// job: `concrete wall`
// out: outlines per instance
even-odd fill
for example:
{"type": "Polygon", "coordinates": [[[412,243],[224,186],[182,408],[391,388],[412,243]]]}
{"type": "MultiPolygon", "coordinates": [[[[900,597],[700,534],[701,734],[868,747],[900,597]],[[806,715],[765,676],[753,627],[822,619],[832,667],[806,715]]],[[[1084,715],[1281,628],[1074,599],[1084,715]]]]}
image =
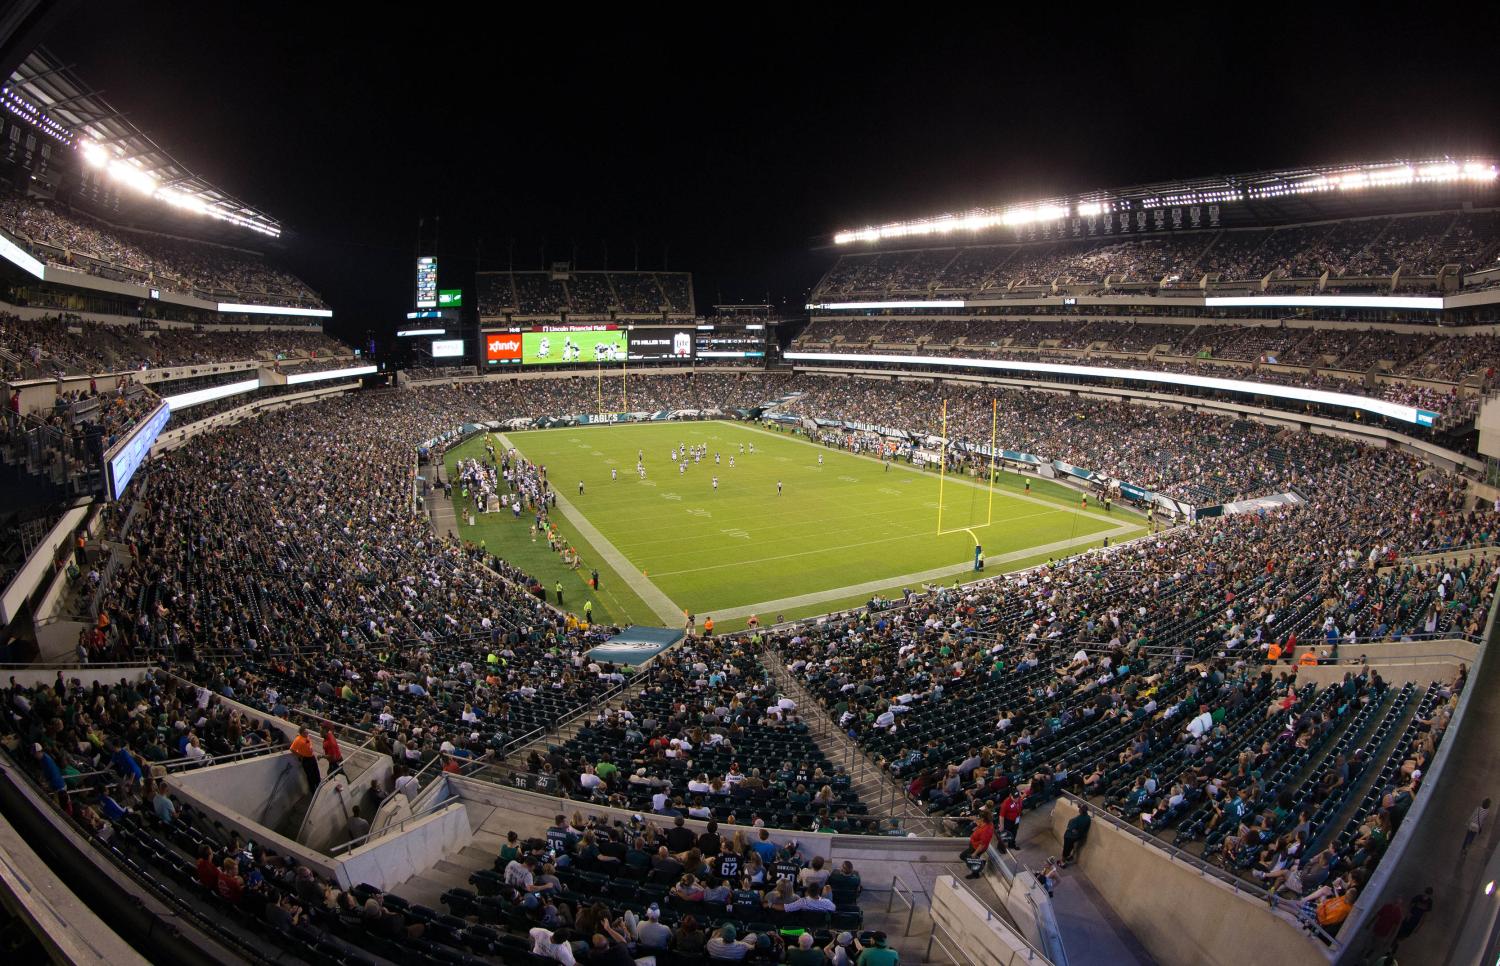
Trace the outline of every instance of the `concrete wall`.
{"type": "Polygon", "coordinates": [[[370,819],[371,825],[370,842],[377,838],[389,829],[410,818],[414,811],[412,804],[406,796],[393,794],[384,800],[370,819]]]}
{"type": "Polygon", "coordinates": [[[67,510],[32,552],[0,597],[0,625],[8,625],[24,603],[42,583],[53,564],[58,549],[70,541],[75,531],[84,521],[90,509],[85,506],[67,510]]]}
{"type": "MultiPolygon", "coordinates": [[[[1162,966],[1244,966],[1246,962],[1275,963],[1279,966],[1323,966],[1328,962],[1320,944],[1256,899],[1142,841],[1096,817],[1076,865],[1148,951],[1162,966]]],[[[1060,800],[1052,812],[1052,824],[1060,841],[1067,822],[1078,813],[1072,803],[1060,800]]]]}
{"type": "MultiPolygon", "coordinates": [[[[389,757],[362,750],[356,750],[345,754],[346,768],[320,786],[304,820],[298,839],[303,844],[321,851],[327,851],[349,840],[347,826],[353,807],[368,802],[372,788],[382,793],[390,784],[394,764],[389,757]],[[368,757],[378,759],[365,769],[347,767],[355,757],[368,757]]],[[[364,818],[371,819],[374,809],[365,806],[361,811],[364,818]]]]}
{"type": "Polygon", "coordinates": [[[931,914],[934,924],[933,958],[938,960],[949,958],[975,966],[1019,966],[1050,962],[1032,949],[1018,933],[981,903],[951,875],[941,875],[935,881],[931,896],[931,914]]]}
{"type": "Polygon", "coordinates": [[[429,869],[448,855],[458,852],[472,842],[472,833],[467,810],[461,802],[455,801],[447,807],[409,823],[400,833],[380,838],[350,852],[340,860],[340,882],[346,888],[364,882],[385,890],[429,869]]]}
{"type": "Polygon", "coordinates": [[[233,813],[254,824],[273,830],[307,798],[306,781],[300,765],[288,752],[177,773],[173,778],[177,784],[226,813],[233,813]]]}
{"type": "MultiPolygon", "coordinates": [[[[321,854],[275,832],[260,820],[265,810],[276,812],[275,804],[269,801],[282,769],[301,769],[287,753],[243,762],[178,772],[165,779],[173,795],[213,816],[229,830],[236,831],[245,839],[292,857],[321,876],[339,881],[340,868],[338,863],[321,854]]],[[[282,792],[295,787],[298,795],[302,794],[301,786],[291,784],[303,780],[299,774],[287,778],[282,792]]]]}
{"type": "MultiPolygon", "coordinates": [[[[771,840],[779,844],[795,839],[804,858],[819,856],[834,864],[849,860],[860,870],[866,891],[889,891],[894,875],[909,875],[911,862],[950,862],[966,842],[960,839],[941,837],[891,837],[856,835],[833,835],[799,831],[771,829],[771,840]]],[[[513,819],[515,830],[523,836],[540,835],[558,813],[571,816],[575,811],[588,816],[605,816],[611,821],[629,821],[634,812],[556,798],[473,778],[449,775],[446,786],[465,801],[492,806],[507,813],[513,819]]],[[[758,829],[719,823],[719,834],[730,837],[741,828],[752,841],[758,839],[758,829]]],[[[668,828],[675,820],[645,813],[644,817],[668,828]]],[[[685,826],[702,832],[707,822],[686,818],[685,826]]]]}

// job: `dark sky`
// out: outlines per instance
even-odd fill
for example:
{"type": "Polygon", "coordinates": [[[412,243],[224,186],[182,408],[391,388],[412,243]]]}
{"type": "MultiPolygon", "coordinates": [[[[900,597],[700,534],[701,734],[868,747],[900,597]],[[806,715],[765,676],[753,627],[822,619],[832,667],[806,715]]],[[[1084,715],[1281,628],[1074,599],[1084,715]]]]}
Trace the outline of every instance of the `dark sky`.
{"type": "Polygon", "coordinates": [[[830,259],[811,250],[816,237],[858,224],[1138,182],[1322,162],[1450,153],[1499,154],[1500,85],[1482,25],[1425,13],[1389,16],[1370,10],[1321,23],[1290,7],[1220,18],[1135,8],[1131,23],[1110,23],[1088,5],[1041,6],[1045,20],[1026,25],[998,4],[990,14],[953,7],[847,8],[827,17],[806,9],[734,5],[685,7],[656,22],[640,7],[614,23],[574,5],[483,5],[494,13],[459,15],[443,4],[79,3],[46,44],[191,170],[280,219],[294,235],[287,258],[335,307],[339,331],[386,330],[410,305],[418,218],[441,218],[442,287],[469,286],[477,249],[486,267],[505,267],[511,243],[517,269],[576,256],[577,267],[631,266],[693,270],[699,302],[801,299],[830,259]]]}

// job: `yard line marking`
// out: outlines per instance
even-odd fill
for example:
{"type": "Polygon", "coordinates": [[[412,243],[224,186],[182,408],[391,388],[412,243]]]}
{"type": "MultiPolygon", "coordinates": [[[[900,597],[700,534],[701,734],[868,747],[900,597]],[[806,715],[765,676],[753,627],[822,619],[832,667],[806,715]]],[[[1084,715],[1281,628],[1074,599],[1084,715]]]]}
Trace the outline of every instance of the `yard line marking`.
{"type": "MultiPolygon", "coordinates": [[[[712,612],[718,620],[725,621],[743,618],[756,614],[772,613],[831,602],[903,586],[923,583],[972,571],[972,562],[891,578],[877,579],[846,587],[730,608],[717,608],[712,612]]],[[[1010,561],[1052,554],[1136,530],[1136,526],[1121,526],[1112,531],[1077,537],[1038,547],[1024,548],[1014,552],[986,557],[986,567],[998,566],[1010,561]]],[[[1142,535],[1143,540],[1151,535],[1142,535]]]]}
{"type": "MultiPolygon", "coordinates": [[[[553,489],[559,510],[603,559],[635,592],[665,626],[672,627],[681,626],[681,609],[627,559],[559,490],[553,489]]],[[[514,448],[502,433],[498,437],[507,448],[514,448]]]]}
{"type": "MultiPolygon", "coordinates": [[[[745,560],[741,559],[675,571],[665,571],[657,573],[658,578],[727,567],[740,567],[820,553],[849,549],[898,540],[905,540],[930,534],[926,528],[914,530],[901,531],[896,536],[838,546],[829,546],[775,556],[745,560]]],[[[654,560],[668,560],[685,556],[709,553],[721,554],[724,548],[720,547],[706,549],[692,547],[676,553],[651,554],[654,560]]],[[[1005,523],[1047,515],[1054,511],[1043,511],[1038,513],[1006,519],[1005,523]]],[[[1122,526],[1106,533],[1137,529],[1133,526],[1122,526]]],[[[1104,531],[1082,536],[1092,539],[1100,539],[1104,531]]],[[[638,553],[642,545],[632,545],[632,553],[638,553]]],[[[682,543],[679,539],[670,542],[682,543]]]]}

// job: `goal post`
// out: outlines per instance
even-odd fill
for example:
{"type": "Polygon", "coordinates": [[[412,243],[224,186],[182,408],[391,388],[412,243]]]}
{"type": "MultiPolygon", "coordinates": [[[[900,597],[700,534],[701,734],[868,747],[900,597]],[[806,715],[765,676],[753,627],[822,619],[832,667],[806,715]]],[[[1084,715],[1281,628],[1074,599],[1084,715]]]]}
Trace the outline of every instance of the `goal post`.
{"type": "Polygon", "coordinates": [[[949,442],[948,415],[948,401],[943,399],[941,411],[941,437],[939,487],[937,506],[937,526],[935,535],[942,536],[949,533],[968,532],[978,543],[978,538],[972,533],[972,529],[988,527],[993,523],[993,504],[997,459],[998,423],[998,401],[992,398],[992,416],[991,435],[985,485],[987,492],[986,519],[983,523],[976,523],[971,519],[966,526],[944,529],[944,515],[946,488],[946,473],[949,442]]]}

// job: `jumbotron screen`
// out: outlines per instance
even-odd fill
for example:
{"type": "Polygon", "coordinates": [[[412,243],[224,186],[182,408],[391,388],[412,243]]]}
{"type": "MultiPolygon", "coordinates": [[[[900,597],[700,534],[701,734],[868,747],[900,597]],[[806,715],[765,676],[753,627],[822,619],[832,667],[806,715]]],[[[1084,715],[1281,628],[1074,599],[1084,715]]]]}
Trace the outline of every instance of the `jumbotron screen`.
{"type": "Polygon", "coordinates": [[[631,331],[628,349],[628,358],[632,361],[651,361],[669,359],[690,360],[693,354],[694,332],[681,330],[675,331],[664,329],[638,329],[631,331]]]}
{"type": "Polygon", "coordinates": [[[527,365],[583,363],[612,363],[626,361],[628,349],[628,334],[625,330],[561,331],[535,331],[522,333],[522,362],[527,365]]]}

